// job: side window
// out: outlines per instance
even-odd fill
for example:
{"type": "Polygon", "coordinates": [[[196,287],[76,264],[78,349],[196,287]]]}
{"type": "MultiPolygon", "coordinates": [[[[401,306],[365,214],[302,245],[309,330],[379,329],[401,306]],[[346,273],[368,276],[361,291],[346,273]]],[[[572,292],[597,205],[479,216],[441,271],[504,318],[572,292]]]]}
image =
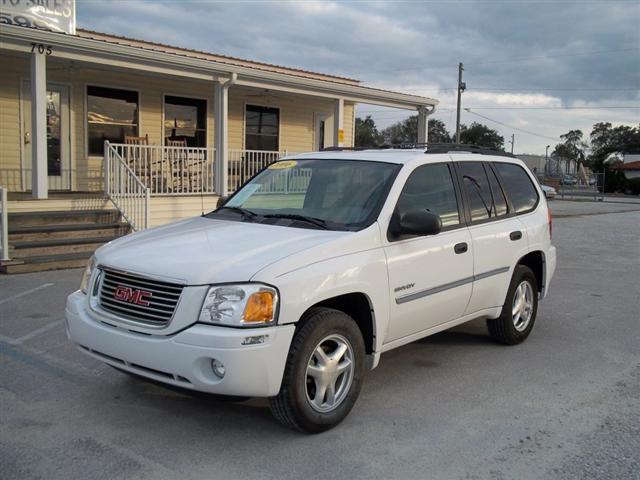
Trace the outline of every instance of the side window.
{"type": "Polygon", "coordinates": [[[506,190],[511,199],[516,213],[522,213],[530,210],[535,206],[538,201],[538,193],[529,176],[521,166],[515,164],[503,163],[493,163],[503,181],[506,190]]]}
{"type": "Polygon", "coordinates": [[[430,164],[419,167],[413,171],[407,180],[398,200],[396,209],[401,216],[409,210],[426,209],[440,216],[443,227],[454,226],[460,223],[457,201],[452,177],[448,164],[430,164]]]}
{"type": "Polygon", "coordinates": [[[488,175],[494,202],[493,212],[493,216],[502,216],[508,214],[508,209],[506,199],[494,172],[487,164],[485,168],[488,175]]]}
{"type": "Polygon", "coordinates": [[[471,222],[488,219],[493,216],[493,200],[488,178],[484,168],[481,162],[462,162],[458,164],[461,172],[463,186],[468,200],[471,217],[471,222]]]}

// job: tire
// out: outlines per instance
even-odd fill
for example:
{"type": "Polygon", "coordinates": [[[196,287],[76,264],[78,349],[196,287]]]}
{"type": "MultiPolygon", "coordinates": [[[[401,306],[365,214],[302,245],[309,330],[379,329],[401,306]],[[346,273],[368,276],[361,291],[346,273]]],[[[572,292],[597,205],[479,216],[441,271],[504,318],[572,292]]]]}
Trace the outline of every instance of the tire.
{"type": "Polygon", "coordinates": [[[351,410],[357,399],[361,389],[364,375],[365,347],[361,332],[353,319],[341,311],[327,308],[313,308],[303,317],[293,339],[285,367],[281,388],[278,395],[269,399],[270,409],[275,418],[287,427],[310,433],[318,433],[332,428],[341,422],[351,410]],[[323,393],[323,385],[328,385],[323,393]]]}
{"type": "Polygon", "coordinates": [[[516,265],[505,301],[500,316],[496,319],[487,319],[488,334],[497,342],[507,345],[514,345],[523,342],[529,335],[535,323],[538,306],[538,288],[536,276],[529,267],[522,265],[516,265]],[[517,304],[524,298],[526,302],[520,303],[521,307],[520,312],[515,312],[517,304]]]}

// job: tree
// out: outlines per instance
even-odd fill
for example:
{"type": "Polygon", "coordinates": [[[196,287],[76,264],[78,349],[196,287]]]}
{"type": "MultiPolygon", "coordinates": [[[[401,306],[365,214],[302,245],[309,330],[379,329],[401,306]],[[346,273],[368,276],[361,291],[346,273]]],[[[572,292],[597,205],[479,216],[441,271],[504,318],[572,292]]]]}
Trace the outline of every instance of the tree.
{"type": "Polygon", "coordinates": [[[591,150],[588,160],[589,165],[596,171],[602,171],[604,164],[604,160],[612,153],[618,152],[635,153],[640,153],[640,125],[634,127],[623,125],[614,128],[610,122],[601,122],[594,125],[590,134],[591,150]]]}
{"type": "Polygon", "coordinates": [[[496,150],[504,150],[504,139],[497,131],[477,122],[473,122],[468,128],[465,124],[461,125],[460,140],[463,144],[475,145],[490,148],[496,150]]]}
{"type": "MultiPolygon", "coordinates": [[[[416,143],[418,136],[418,116],[414,115],[402,121],[396,123],[386,128],[381,132],[384,139],[384,143],[389,144],[416,143]]],[[[443,121],[436,119],[428,119],[428,143],[447,143],[451,142],[451,137],[443,121]]]]}
{"type": "Polygon", "coordinates": [[[418,130],[418,115],[413,115],[404,120],[395,123],[386,128],[381,132],[383,136],[385,144],[392,144],[413,143],[417,142],[418,130]]]}
{"type": "Polygon", "coordinates": [[[428,143],[451,143],[452,139],[450,134],[447,129],[443,121],[436,119],[430,119],[428,122],[428,143]]]}
{"type": "Polygon", "coordinates": [[[378,146],[383,142],[383,137],[376,127],[375,122],[369,114],[364,120],[358,117],[355,119],[355,147],[366,148],[370,148],[378,146]]]}
{"type": "Polygon", "coordinates": [[[579,129],[575,130],[571,130],[559,137],[563,142],[556,145],[552,154],[554,156],[566,160],[566,172],[568,173],[571,162],[575,162],[577,164],[584,163],[586,157],[585,152],[587,145],[583,138],[583,132],[579,129]]]}
{"type": "Polygon", "coordinates": [[[591,146],[591,151],[588,160],[589,166],[596,172],[605,172],[606,191],[624,191],[629,183],[623,172],[610,168],[614,165],[610,162],[605,163],[605,161],[612,153],[640,153],[640,124],[636,127],[624,125],[613,127],[611,123],[607,122],[601,122],[594,125],[590,134],[591,146]]]}

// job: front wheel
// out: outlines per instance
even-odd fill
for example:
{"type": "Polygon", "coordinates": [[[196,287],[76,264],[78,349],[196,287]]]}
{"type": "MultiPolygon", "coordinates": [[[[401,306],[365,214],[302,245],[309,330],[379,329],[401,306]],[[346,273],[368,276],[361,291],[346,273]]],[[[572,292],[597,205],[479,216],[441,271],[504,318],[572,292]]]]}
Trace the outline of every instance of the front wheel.
{"type": "Polygon", "coordinates": [[[341,311],[325,308],[311,310],[301,321],[301,326],[294,336],[285,368],[281,389],[278,395],[270,399],[270,407],[273,414],[280,422],[289,427],[309,433],[317,433],[330,429],[342,421],[354,406],[363,382],[365,349],[361,332],[353,319],[341,311]]]}
{"type": "Polygon", "coordinates": [[[500,315],[497,319],[487,319],[487,325],[490,336],[499,343],[513,345],[523,342],[529,335],[535,322],[538,305],[538,287],[535,275],[529,267],[522,265],[517,265],[514,270],[513,276],[508,291],[507,296],[500,315]]]}

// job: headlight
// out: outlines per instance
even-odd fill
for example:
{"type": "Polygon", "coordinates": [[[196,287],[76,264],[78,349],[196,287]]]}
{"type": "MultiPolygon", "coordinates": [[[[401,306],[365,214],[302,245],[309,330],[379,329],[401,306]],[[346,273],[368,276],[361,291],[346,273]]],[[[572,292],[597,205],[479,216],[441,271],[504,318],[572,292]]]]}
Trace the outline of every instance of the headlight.
{"type": "Polygon", "coordinates": [[[275,323],[277,314],[278,300],[277,290],[266,285],[254,283],[248,284],[223,285],[210,287],[205,297],[199,317],[199,322],[211,324],[239,327],[249,327],[269,325],[275,323]]]}
{"type": "Polygon", "coordinates": [[[80,289],[82,293],[87,294],[88,286],[92,274],[96,263],[95,256],[92,256],[89,260],[87,264],[83,273],[80,285],[80,289]]]}

